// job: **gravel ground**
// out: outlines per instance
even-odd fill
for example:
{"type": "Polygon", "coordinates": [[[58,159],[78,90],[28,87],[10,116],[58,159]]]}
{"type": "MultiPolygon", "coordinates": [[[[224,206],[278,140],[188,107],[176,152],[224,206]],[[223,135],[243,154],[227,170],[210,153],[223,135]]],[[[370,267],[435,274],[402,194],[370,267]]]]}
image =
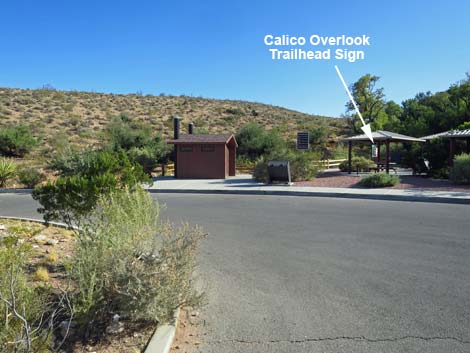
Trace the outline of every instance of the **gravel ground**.
{"type": "MultiPolygon", "coordinates": [[[[470,185],[456,185],[447,180],[441,180],[426,178],[418,176],[400,176],[401,183],[391,188],[396,189],[416,189],[425,190],[448,191],[470,192],[470,185]]],[[[356,185],[362,177],[354,174],[349,175],[339,172],[330,172],[320,175],[315,179],[310,181],[296,182],[295,186],[329,187],[352,188],[361,188],[356,185]]]]}

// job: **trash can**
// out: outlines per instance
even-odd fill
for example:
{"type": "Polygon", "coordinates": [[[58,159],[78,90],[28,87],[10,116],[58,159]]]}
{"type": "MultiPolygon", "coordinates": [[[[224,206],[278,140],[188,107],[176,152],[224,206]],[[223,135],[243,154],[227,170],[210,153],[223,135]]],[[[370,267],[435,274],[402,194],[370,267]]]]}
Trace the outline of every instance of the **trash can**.
{"type": "Polygon", "coordinates": [[[269,183],[278,182],[282,182],[286,183],[290,185],[291,183],[291,179],[290,166],[289,161],[278,160],[278,161],[274,160],[268,162],[268,169],[269,183]]]}

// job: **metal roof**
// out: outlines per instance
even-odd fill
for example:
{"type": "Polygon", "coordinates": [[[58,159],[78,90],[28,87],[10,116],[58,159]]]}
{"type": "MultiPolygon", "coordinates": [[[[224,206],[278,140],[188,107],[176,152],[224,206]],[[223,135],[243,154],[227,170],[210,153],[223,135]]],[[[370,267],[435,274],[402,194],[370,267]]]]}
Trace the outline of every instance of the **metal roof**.
{"type": "Polygon", "coordinates": [[[443,132],[422,137],[423,140],[430,140],[438,138],[466,138],[470,137],[470,129],[467,129],[463,130],[451,130],[443,132]]]}
{"type": "Polygon", "coordinates": [[[187,134],[179,136],[181,137],[176,140],[171,140],[167,142],[170,144],[224,144],[229,143],[232,138],[237,145],[235,138],[233,134],[187,134]]]}
{"type": "MultiPolygon", "coordinates": [[[[372,136],[374,140],[381,141],[386,141],[386,140],[398,142],[425,142],[425,140],[392,132],[382,130],[372,131],[372,136]]],[[[371,141],[366,134],[362,134],[354,136],[345,138],[341,141],[371,141]]]]}

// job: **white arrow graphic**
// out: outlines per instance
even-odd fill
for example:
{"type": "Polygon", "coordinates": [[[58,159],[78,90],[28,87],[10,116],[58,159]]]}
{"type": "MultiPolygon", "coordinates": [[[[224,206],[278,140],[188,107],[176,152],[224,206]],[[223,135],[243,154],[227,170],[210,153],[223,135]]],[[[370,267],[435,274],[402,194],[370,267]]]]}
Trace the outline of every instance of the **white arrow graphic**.
{"type": "Polygon", "coordinates": [[[361,128],[362,130],[371,141],[374,142],[373,139],[370,124],[365,124],[365,122],[361,114],[353,97],[341,73],[337,65],[335,65],[335,68],[338,75],[347,93],[349,98],[355,109],[363,125],[361,128]]]}

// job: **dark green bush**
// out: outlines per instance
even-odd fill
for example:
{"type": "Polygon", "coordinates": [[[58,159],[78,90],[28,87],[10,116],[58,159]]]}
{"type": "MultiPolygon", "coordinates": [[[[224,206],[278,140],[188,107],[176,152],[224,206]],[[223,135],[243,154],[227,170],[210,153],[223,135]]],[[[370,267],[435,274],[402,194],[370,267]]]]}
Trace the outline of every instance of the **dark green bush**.
{"type": "Polygon", "coordinates": [[[470,154],[464,154],[459,155],[455,157],[451,173],[451,177],[453,182],[466,184],[470,184],[470,154]]]}
{"type": "Polygon", "coordinates": [[[394,186],[400,183],[400,180],[398,176],[384,173],[377,173],[362,177],[361,181],[357,184],[363,187],[370,188],[378,188],[385,187],[394,186]]]}
{"type": "Polygon", "coordinates": [[[18,126],[4,128],[0,130],[0,154],[5,156],[16,157],[24,157],[24,155],[30,152],[33,147],[37,145],[37,141],[32,135],[29,127],[22,125],[18,126]]]}
{"type": "MultiPolygon", "coordinates": [[[[364,157],[356,157],[356,156],[352,158],[351,163],[352,167],[352,171],[359,172],[368,172],[370,168],[375,166],[376,164],[375,162],[371,160],[364,157]]],[[[339,166],[340,171],[347,172],[348,170],[348,160],[341,162],[339,166]]]]}
{"type": "Polygon", "coordinates": [[[239,147],[238,146],[237,154],[253,161],[264,155],[270,154],[283,149],[286,145],[279,134],[273,131],[267,131],[258,124],[251,123],[244,126],[236,136],[239,147]]]}
{"type": "Polygon", "coordinates": [[[148,146],[152,144],[154,139],[152,135],[152,131],[151,126],[137,123],[133,123],[127,118],[119,117],[113,119],[106,128],[106,132],[108,136],[110,146],[113,150],[117,150],[121,149],[128,150],[134,147],[138,147],[139,148],[148,146]]]}
{"type": "Polygon", "coordinates": [[[94,208],[100,195],[107,194],[117,189],[132,188],[141,183],[150,181],[141,166],[129,160],[126,153],[122,150],[118,152],[106,151],[93,151],[77,154],[73,154],[52,165],[59,171],[60,177],[55,181],[34,189],[32,196],[43,206],[37,210],[43,214],[45,221],[57,220],[66,222],[69,226],[78,221],[94,208]]]}
{"type": "Polygon", "coordinates": [[[18,172],[18,178],[20,182],[28,188],[33,188],[37,185],[44,181],[46,177],[44,173],[43,173],[37,169],[32,167],[24,167],[26,168],[21,168],[18,172]]]}

